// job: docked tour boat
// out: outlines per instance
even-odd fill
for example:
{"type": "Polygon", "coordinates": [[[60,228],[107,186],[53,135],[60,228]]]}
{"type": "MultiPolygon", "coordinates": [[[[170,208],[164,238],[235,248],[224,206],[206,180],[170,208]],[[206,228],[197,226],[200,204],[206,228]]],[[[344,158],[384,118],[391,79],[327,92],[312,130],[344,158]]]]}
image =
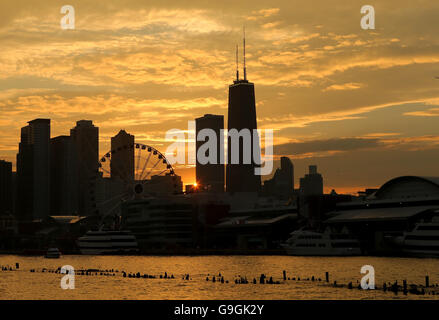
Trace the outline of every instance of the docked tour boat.
{"type": "Polygon", "coordinates": [[[359,241],[348,233],[333,233],[327,228],[323,233],[301,229],[294,231],[290,234],[291,237],[281,246],[285,248],[288,255],[303,256],[348,256],[361,255],[361,251],[359,241]]]}
{"type": "Polygon", "coordinates": [[[133,254],[139,252],[136,238],[130,231],[116,230],[101,230],[97,231],[89,231],[77,240],[78,246],[82,254],[89,255],[116,254],[133,254]]]}

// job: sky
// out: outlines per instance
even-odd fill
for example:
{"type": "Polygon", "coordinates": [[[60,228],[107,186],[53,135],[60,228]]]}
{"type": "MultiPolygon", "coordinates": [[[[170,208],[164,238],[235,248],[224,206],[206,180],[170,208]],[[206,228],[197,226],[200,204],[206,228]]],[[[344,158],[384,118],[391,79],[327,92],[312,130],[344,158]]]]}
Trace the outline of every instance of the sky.
{"type": "MultiPolygon", "coordinates": [[[[148,1],[133,0],[81,1],[49,1],[16,0],[0,1],[0,158],[15,162],[21,128],[34,118],[51,118],[52,136],[67,135],[77,120],[88,119],[100,128],[100,155],[109,152],[111,139],[121,128],[134,135],[137,142],[151,145],[164,152],[170,142],[165,139],[166,130],[173,129],[187,130],[189,121],[208,113],[227,115],[228,87],[235,78],[235,48],[238,43],[242,54],[242,28],[246,26],[247,78],[255,84],[258,128],[274,130],[275,168],[280,156],[289,156],[294,163],[296,188],[309,165],[316,164],[324,179],[325,191],[352,192],[381,185],[393,177],[404,175],[439,176],[439,47],[439,2],[430,0],[339,1],[253,0],[192,1],[172,0],[148,1]],[[60,28],[61,7],[67,4],[75,8],[75,30],[64,30],[60,28]],[[372,5],[375,10],[375,29],[362,30],[360,23],[362,5],[372,5]]],[[[178,165],[175,170],[187,184],[196,180],[193,165],[178,165]]]]}

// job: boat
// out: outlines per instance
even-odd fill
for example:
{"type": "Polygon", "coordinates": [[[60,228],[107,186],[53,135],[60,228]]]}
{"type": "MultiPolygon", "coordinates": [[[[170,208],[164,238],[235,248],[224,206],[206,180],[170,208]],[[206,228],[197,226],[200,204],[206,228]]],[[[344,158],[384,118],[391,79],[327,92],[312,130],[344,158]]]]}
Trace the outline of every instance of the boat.
{"type": "Polygon", "coordinates": [[[83,236],[78,239],[77,242],[81,254],[90,255],[133,254],[138,253],[138,246],[136,238],[129,230],[102,230],[94,231],[90,230],[83,236]]]}
{"type": "Polygon", "coordinates": [[[420,257],[439,257],[439,211],[438,214],[434,216],[429,220],[423,220],[415,224],[414,228],[411,231],[405,232],[404,231],[402,243],[403,248],[403,252],[408,255],[420,257]]]}
{"type": "Polygon", "coordinates": [[[49,248],[46,253],[45,256],[45,258],[60,258],[61,254],[61,253],[58,248],[49,248]]]}
{"type": "Polygon", "coordinates": [[[358,240],[347,232],[337,233],[332,233],[328,227],[323,233],[304,229],[302,229],[291,232],[290,237],[285,243],[281,245],[286,251],[288,255],[303,256],[349,256],[360,255],[362,254],[358,240]]]}

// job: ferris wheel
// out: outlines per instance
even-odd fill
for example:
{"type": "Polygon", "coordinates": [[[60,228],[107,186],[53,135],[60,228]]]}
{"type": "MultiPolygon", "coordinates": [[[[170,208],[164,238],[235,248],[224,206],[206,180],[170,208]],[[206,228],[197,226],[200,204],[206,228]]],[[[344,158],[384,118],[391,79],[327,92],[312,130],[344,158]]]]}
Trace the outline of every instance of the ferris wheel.
{"type": "Polygon", "coordinates": [[[141,143],[127,143],[109,151],[99,160],[97,173],[92,176],[90,197],[92,213],[103,218],[112,215],[121,215],[121,205],[127,201],[139,199],[145,199],[156,196],[166,194],[175,194],[181,192],[181,180],[175,174],[173,167],[163,154],[155,148],[141,143]]]}

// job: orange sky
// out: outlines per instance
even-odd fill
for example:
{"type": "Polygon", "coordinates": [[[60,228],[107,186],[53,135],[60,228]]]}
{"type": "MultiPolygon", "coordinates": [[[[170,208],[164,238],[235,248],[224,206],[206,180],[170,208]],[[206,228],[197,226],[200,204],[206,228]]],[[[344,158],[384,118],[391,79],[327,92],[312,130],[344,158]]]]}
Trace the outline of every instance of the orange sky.
{"type": "MultiPolygon", "coordinates": [[[[52,136],[67,134],[78,119],[91,119],[100,129],[100,154],[108,151],[110,138],[123,128],[136,136],[136,140],[166,151],[165,131],[172,128],[187,129],[187,121],[208,113],[227,115],[227,90],[235,75],[235,45],[241,43],[243,23],[247,31],[247,68],[249,80],[255,83],[257,104],[258,127],[275,129],[275,154],[291,156],[296,169],[296,186],[310,164],[317,164],[324,177],[326,190],[349,191],[379,186],[389,179],[399,175],[439,175],[439,117],[439,51],[439,2],[430,0],[412,1],[389,0],[366,2],[376,8],[376,30],[361,30],[360,25],[362,1],[246,1],[180,1],[172,0],[150,1],[133,0],[117,1],[70,1],[76,11],[76,30],[60,29],[60,8],[66,3],[57,0],[41,1],[1,1],[0,10],[0,158],[15,162],[19,137],[19,129],[33,118],[52,118],[52,136]]],[[[179,167],[175,170],[188,183],[195,181],[193,167],[179,167]]]]}

